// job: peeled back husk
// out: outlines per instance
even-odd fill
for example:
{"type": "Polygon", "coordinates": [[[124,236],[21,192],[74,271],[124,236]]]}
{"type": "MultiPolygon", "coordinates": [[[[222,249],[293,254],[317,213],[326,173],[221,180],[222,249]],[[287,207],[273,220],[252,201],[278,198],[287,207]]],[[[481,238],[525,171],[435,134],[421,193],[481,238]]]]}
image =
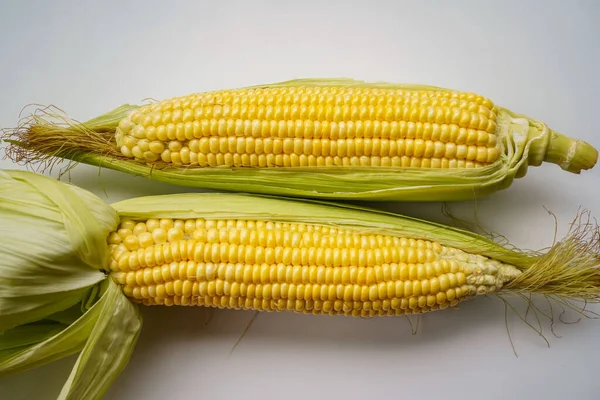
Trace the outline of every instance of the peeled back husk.
{"type": "Polygon", "coordinates": [[[136,306],[127,300],[117,285],[107,278],[103,271],[109,256],[105,237],[118,226],[119,217],[111,207],[94,195],[77,187],[64,184],[47,177],[23,171],[0,171],[0,237],[3,244],[0,248],[0,375],[19,372],[80,352],[79,358],[60,395],[59,399],[98,399],[126,364],[141,327],[141,320],[136,306]]]}

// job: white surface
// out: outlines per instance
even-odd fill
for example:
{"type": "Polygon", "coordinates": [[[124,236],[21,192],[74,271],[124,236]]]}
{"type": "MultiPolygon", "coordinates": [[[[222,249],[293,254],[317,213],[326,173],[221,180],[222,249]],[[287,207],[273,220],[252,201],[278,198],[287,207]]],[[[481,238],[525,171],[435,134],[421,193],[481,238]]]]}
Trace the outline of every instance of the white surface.
{"type": "MultiPolygon", "coordinates": [[[[0,127],[15,126],[21,108],[28,103],[55,104],[82,121],[127,102],[303,77],[344,76],[361,79],[432,84],[480,93],[501,105],[547,122],[553,129],[588,141],[599,148],[598,124],[600,1],[511,1],[383,1],[377,2],[339,1],[171,2],[100,2],[85,6],[78,2],[21,2],[4,0],[0,17],[0,127]]],[[[460,309],[427,314],[422,319],[418,334],[413,336],[405,318],[364,320],[339,317],[315,317],[284,313],[260,314],[232,355],[228,354],[253,314],[249,312],[215,311],[207,327],[205,309],[144,308],[145,326],[131,362],[106,396],[110,400],[203,399],[436,399],[598,399],[600,388],[598,373],[600,321],[585,320],[573,325],[555,324],[558,339],[550,333],[548,321],[541,322],[552,347],[509,312],[509,326],[519,357],[514,356],[505,328],[504,307],[500,300],[482,298],[464,304],[460,309]]],[[[577,176],[546,165],[533,169],[510,189],[478,202],[478,217],[488,229],[504,234],[519,247],[540,249],[553,243],[554,222],[542,205],[558,216],[560,235],[581,206],[600,216],[600,168],[577,176]]],[[[71,174],[71,181],[110,201],[141,195],[187,190],[105,170],[79,165],[71,174]]],[[[1,399],[54,399],[75,360],[71,358],[26,373],[0,379],[1,399]]],[[[440,204],[386,204],[380,207],[441,221],[440,204]]],[[[473,219],[475,202],[451,206],[455,214],[473,219]]],[[[2,160],[0,168],[14,168],[10,161],[2,160]]]]}

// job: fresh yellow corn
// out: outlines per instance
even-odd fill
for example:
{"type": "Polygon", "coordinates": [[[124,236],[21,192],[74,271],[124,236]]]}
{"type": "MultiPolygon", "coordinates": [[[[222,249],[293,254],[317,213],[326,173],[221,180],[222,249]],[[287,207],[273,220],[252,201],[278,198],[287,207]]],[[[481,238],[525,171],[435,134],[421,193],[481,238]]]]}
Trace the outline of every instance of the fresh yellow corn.
{"type": "Polygon", "coordinates": [[[522,273],[513,266],[427,240],[371,234],[310,224],[283,223],[267,221],[191,219],[187,220],[149,219],[141,222],[122,220],[119,230],[110,235],[108,241],[111,251],[111,277],[133,301],[149,305],[200,305],[223,308],[252,309],[266,311],[287,310],[317,314],[340,314],[358,316],[403,315],[447,308],[478,294],[500,291],[505,283],[522,273]]]}
{"type": "Polygon", "coordinates": [[[59,397],[66,399],[99,399],[129,361],[143,322],[137,305],[198,305],[211,307],[367,317],[415,314],[452,307],[474,296],[489,294],[540,294],[562,301],[600,302],[600,229],[585,219],[578,220],[568,235],[545,253],[526,253],[505,247],[480,235],[435,223],[354,206],[248,195],[204,193],[155,196],[126,200],[110,205],[87,191],[41,175],[20,171],[0,171],[0,278],[0,375],[27,370],[80,351],[80,355],[59,397]]]}
{"type": "Polygon", "coordinates": [[[227,190],[304,197],[367,200],[445,201],[466,199],[486,195],[510,186],[515,177],[525,176],[528,166],[538,166],[544,161],[557,164],[569,172],[578,173],[595,165],[599,153],[590,145],[554,132],[541,122],[518,115],[477,94],[428,86],[369,83],[344,79],[300,80],[246,88],[208,92],[176,97],[142,106],[124,105],[104,115],[81,124],[46,110],[34,115],[17,129],[5,131],[5,136],[12,144],[7,153],[16,161],[47,161],[51,164],[56,157],[97,165],[180,185],[227,190]]]}

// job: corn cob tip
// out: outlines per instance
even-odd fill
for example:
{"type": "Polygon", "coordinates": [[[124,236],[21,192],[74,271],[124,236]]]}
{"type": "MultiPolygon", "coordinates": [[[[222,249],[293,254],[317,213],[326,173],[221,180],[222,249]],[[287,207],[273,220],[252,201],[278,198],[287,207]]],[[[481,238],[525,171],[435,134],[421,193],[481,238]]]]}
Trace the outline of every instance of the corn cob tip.
{"type": "Polygon", "coordinates": [[[544,152],[543,157],[543,161],[556,164],[563,170],[573,173],[578,174],[582,171],[590,169],[594,167],[598,160],[598,150],[588,143],[581,140],[571,138],[557,132],[550,130],[548,136],[548,140],[542,145],[544,149],[532,147],[532,151],[540,151],[544,152]]]}
{"type": "Polygon", "coordinates": [[[565,156],[565,160],[560,165],[564,170],[576,173],[593,168],[596,164],[598,160],[598,150],[588,143],[586,141],[576,140],[572,140],[571,146],[565,156]]]}

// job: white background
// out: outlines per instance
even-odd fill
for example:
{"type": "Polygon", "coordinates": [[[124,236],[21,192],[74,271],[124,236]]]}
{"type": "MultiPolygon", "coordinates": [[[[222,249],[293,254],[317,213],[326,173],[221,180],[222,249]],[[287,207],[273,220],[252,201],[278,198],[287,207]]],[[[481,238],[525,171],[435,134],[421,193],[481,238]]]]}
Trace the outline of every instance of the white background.
{"type": "MultiPolygon", "coordinates": [[[[477,92],[508,108],[542,120],[556,130],[588,141],[600,149],[598,125],[600,2],[594,1],[304,1],[142,2],[0,1],[0,127],[15,127],[22,107],[29,103],[55,104],[82,121],[124,103],[205,91],[305,77],[350,77],[368,80],[423,83],[477,92]]],[[[519,358],[515,357],[507,335],[503,303],[495,297],[474,299],[459,308],[425,315],[415,336],[405,318],[362,319],[308,316],[285,313],[260,314],[232,355],[228,355],[254,313],[237,311],[215,311],[206,326],[207,311],[199,308],[146,308],[144,328],[130,364],[105,397],[109,399],[362,399],[600,399],[598,372],[600,321],[586,320],[570,325],[555,323],[555,338],[547,321],[541,322],[551,347],[510,312],[507,321],[519,358]]],[[[452,205],[453,213],[473,220],[475,211],[485,228],[505,235],[518,247],[538,249],[552,244],[555,222],[542,206],[557,214],[559,236],[582,206],[600,217],[600,168],[575,176],[551,164],[532,169],[509,189],[481,201],[452,205]]],[[[140,195],[187,190],[118,173],[81,165],[71,171],[71,182],[94,192],[109,202],[140,195]]],[[[71,357],[30,372],[0,379],[1,399],[54,399],[75,360],[71,357]]],[[[385,204],[379,207],[441,221],[440,204],[385,204]]],[[[3,159],[1,168],[23,168],[3,159]]]]}

